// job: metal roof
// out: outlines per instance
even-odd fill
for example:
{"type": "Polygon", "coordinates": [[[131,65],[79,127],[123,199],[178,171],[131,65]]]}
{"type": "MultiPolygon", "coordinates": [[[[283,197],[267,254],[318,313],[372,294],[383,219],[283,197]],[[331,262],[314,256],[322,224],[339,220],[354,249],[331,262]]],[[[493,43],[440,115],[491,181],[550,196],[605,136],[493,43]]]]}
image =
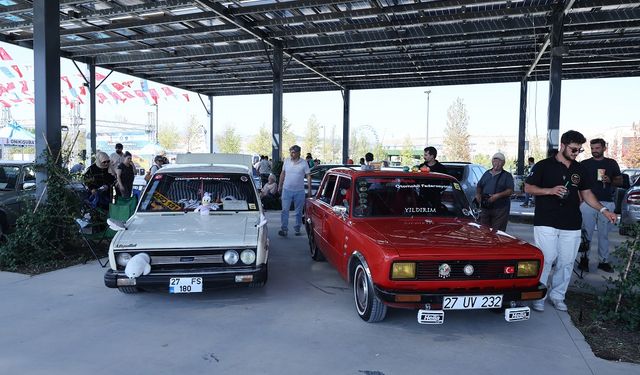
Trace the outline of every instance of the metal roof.
{"type": "MultiPolygon", "coordinates": [[[[438,1],[410,0],[305,0],[299,1],[237,0],[231,1],[189,0],[60,0],[61,48],[63,56],[85,62],[94,61],[97,66],[149,79],[207,95],[231,95],[271,93],[273,82],[271,65],[272,45],[282,43],[284,53],[284,92],[387,88],[505,82],[519,82],[524,78],[546,41],[551,28],[551,12],[557,0],[444,0],[438,1]]],[[[627,0],[569,0],[564,23],[563,79],[575,79],[640,76],[640,2],[627,0]]],[[[0,40],[29,47],[33,37],[33,13],[31,0],[0,0],[0,40]]],[[[549,80],[550,47],[546,49],[529,78],[535,80],[549,80]]]]}

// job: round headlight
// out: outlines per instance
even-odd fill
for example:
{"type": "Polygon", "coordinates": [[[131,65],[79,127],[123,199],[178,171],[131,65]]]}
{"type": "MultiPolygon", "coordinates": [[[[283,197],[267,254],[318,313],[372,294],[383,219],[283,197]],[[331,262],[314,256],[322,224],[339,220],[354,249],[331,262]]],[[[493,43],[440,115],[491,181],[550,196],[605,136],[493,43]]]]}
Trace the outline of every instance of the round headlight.
{"type": "Polygon", "coordinates": [[[235,265],[238,262],[239,258],[237,251],[233,250],[229,250],[224,253],[224,260],[227,264],[231,265],[235,265]]]}
{"type": "Polygon", "coordinates": [[[118,253],[116,257],[116,263],[121,266],[124,267],[125,267],[131,258],[131,255],[128,253],[118,253]]]}
{"type": "Polygon", "coordinates": [[[242,251],[240,255],[240,258],[243,263],[247,265],[251,264],[255,261],[256,257],[255,252],[252,250],[248,249],[243,251],[242,251]]]}

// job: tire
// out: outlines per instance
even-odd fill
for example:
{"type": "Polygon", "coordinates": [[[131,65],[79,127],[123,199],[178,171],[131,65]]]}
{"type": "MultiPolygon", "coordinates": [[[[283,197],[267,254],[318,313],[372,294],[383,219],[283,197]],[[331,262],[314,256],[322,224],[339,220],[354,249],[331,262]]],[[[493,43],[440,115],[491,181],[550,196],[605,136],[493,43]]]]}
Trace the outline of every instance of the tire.
{"type": "Polygon", "coordinates": [[[140,292],[141,291],[138,287],[132,286],[127,286],[123,287],[118,287],[118,290],[123,293],[128,294],[135,294],[140,292]]]}
{"type": "Polygon", "coordinates": [[[325,257],[324,256],[320,250],[315,240],[315,235],[313,231],[313,227],[310,225],[306,227],[308,237],[310,254],[312,259],[319,262],[321,261],[325,261],[325,257]]]}
{"type": "Polygon", "coordinates": [[[362,263],[358,262],[354,271],[353,278],[353,285],[354,301],[356,306],[356,310],[360,318],[365,321],[371,323],[382,321],[386,317],[387,307],[375,294],[373,284],[366,271],[362,263]]]}

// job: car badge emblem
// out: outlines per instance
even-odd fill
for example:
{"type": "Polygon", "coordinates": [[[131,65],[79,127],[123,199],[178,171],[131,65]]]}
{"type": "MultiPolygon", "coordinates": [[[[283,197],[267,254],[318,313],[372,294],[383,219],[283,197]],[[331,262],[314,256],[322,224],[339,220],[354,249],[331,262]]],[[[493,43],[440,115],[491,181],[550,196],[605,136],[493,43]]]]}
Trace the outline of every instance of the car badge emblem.
{"type": "Polygon", "coordinates": [[[465,275],[470,276],[474,273],[474,269],[473,265],[469,264],[466,264],[463,270],[464,270],[465,275]]]}
{"type": "Polygon", "coordinates": [[[439,277],[444,278],[446,278],[450,276],[451,269],[449,265],[446,263],[444,263],[439,266],[439,277]]]}

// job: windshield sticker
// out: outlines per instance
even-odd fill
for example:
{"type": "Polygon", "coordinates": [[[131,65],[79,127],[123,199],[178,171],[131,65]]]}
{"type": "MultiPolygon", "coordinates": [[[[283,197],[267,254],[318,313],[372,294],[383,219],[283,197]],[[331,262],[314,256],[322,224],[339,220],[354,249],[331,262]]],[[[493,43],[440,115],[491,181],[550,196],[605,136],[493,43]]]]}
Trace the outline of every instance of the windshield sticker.
{"type": "Polygon", "coordinates": [[[243,200],[223,200],[222,205],[223,206],[223,210],[230,210],[234,211],[243,210],[247,210],[248,206],[247,201],[243,200]]]}
{"type": "Polygon", "coordinates": [[[435,208],[425,207],[405,207],[405,213],[436,213],[436,209],[435,208]]]}
{"type": "Polygon", "coordinates": [[[169,209],[174,211],[181,210],[181,206],[178,203],[174,202],[158,192],[153,193],[153,199],[156,201],[152,203],[156,203],[169,209]]]}
{"type": "Polygon", "coordinates": [[[453,185],[456,190],[461,190],[461,188],[459,184],[454,182],[453,185]]]}
{"type": "Polygon", "coordinates": [[[431,188],[446,189],[450,187],[447,185],[424,184],[418,184],[404,185],[396,184],[394,188],[399,189],[410,188],[408,189],[417,188],[431,188]]]}
{"type": "Polygon", "coordinates": [[[253,203],[249,203],[248,206],[250,210],[254,210],[256,209],[256,205],[253,203]]]}

